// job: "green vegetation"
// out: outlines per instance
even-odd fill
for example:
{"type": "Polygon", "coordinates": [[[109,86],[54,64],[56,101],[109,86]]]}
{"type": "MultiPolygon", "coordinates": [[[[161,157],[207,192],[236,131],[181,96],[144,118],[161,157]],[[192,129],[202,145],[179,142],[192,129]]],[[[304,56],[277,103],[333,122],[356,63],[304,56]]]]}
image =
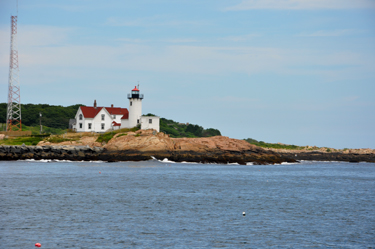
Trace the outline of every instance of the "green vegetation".
{"type": "MultiPolygon", "coordinates": [[[[66,132],[66,129],[54,128],[49,127],[45,126],[43,126],[42,129],[42,133],[45,134],[45,133],[50,134],[55,134],[57,135],[62,134],[66,132]]],[[[27,131],[31,130],[33,135],[36,135],[40,133],[40,126],[33,126],[35,127],[30,126],[22,125],[22,129],[23,131],[27,131]]]]}
{"type": "Polygon", "coordinates": [[[266,143],[262,141],[258,141],[254,139],[248,138],[247,139],[243,139],[246,141],[257,146],[265,148],[283,149],[300,150],[305,148],[305,147],[293,145],[289,145],[277,143],[266,143]]]}
{"type": "Polygon", "coordinates": [[[43,141],[43,137],[17,137],[19,138],[7,139],[0,140],[0,145],[23,145],[21,144],[30,145],[37,145],[42,139],[43,141]]]}
{"type": "MultiPolygon", "coordinates": [[[[56,135],[65,133],[67,130],[65,129],[55,128],[44,126],[42,128],[42,133],[45,134],[56,134],[56,135]]],[[[32,135],[36,135],[40,134],[40,126],[29,126],[22,124],[22,131],[32,131],[32,135]]],[[[0,123],[0,131],[5,131],[6,129],[6,124],[4,123],[5,124],[0,123]]],[[[44,134],[43,136],[45,136],[44,134]]]]}
{"type": "MultiPolygon", "coordinates": [[[[74,118],[79,106],[83,106],[81,104],[73,105],[66,107],[60,106],[56,106],[45,104],[21,104],[22,121],[22,125],[23,131],[25,126],[39,127],[39,113],[42,113],[41,121],[43,126],[43,131],[52,133],[56,133],[52,131],[48,131],[47,129],[58,129],[63,130],[68,128],[69,123],[69,119],[74,118]]],[[[7,103],[0,103],[0,123],[6,123],[7,103]]],[[[1,126],[2,130],[5,130],[5,127],[1,126]]]]}
{"type": "Polygon", "coordinates": [[[127,133],[122,133],[117,136],[118,137],[119,137],[127,135],[127,133]]]}
{"type": "Polygon", "coordinates": [[[161,118],[160,121],[160,131],[162,132],[170,135],[170,137],[192,137],[190,138],[199,137],[203,137],[220,136],[221,134],[219,130],[211,128],[207,129],[205,129],[202,127],[198,125],[179,123],[169,119],[161,118]]]}
{"type": "Polygon", "coordinates": [[[140,129],[140,127],[138,126],[136,127],[130,129],[126,128],[125,128],[109,132],[107,132],[103,134],[99,135],[99,136],[96,141],[97,142],[101,143],[105,142],[106,143],[111,139],[117,134],[121,133],[121,134],[118,136],[124,135],[126,134],[122,134],[122,133],[133,132],[134,132],[140,129]]]}

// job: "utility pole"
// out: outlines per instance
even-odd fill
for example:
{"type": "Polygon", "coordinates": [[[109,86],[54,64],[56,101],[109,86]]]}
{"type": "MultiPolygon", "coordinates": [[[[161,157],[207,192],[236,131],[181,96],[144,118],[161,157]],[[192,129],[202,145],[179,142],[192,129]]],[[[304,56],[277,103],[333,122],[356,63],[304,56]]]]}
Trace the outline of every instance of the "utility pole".
{"type": "Polygon", "coordinates": [[[41,121],[42,117],[42,113],[41,112],[39,113],[40,117],[40,134],[42,134],[42,126],[41,121]]]}

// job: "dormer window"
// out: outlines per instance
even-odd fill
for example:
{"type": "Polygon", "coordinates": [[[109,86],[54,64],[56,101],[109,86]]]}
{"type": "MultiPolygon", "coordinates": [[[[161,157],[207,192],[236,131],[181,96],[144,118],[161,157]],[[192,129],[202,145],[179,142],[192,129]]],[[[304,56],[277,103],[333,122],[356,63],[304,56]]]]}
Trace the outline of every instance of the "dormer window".
{"type": "Polygon", "coordinates": [[[81,114],[79,114],[79,120],[82,120],[83,119],[83,115],[81,114]]]}

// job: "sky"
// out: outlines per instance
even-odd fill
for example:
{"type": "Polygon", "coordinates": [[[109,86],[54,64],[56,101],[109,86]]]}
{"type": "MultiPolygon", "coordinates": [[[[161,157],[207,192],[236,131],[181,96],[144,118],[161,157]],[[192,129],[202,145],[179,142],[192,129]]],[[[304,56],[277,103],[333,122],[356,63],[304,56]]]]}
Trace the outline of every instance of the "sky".
{"type": "MultiPolygon", "coordinates": [[[[197,124],[207,128],[218,128],[224,136],[240,139],[251,138],[265,142],[340,148],[375,148],[375,0],[153,0],[125,1],[73,0],[18,0],[18,27],[17,44],[19,56],[21,103],[46,104],[67,106],[76,104],[93,105],[94,100],[101,106],[129,107],[127,95],[138,83],[143,94],[143,114],[151,113],[180,122],[197,124]]],[[[10,42],[10,15],[17,15],[17,0],[0,0],[0,103],[7,102],[10,42]]]]}

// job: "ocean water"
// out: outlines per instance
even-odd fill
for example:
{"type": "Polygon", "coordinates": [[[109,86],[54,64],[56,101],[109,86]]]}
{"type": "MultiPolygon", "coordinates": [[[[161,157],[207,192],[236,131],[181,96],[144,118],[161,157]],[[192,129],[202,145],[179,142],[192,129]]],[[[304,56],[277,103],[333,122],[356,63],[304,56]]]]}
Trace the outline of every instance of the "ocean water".
{"type": "Polygon", "coordinates": [[[155,161],[106,163],[102,162],[59,162],[21,161],[7,162],[1,161],[0,166],[0,248],[34,248],[35,243],[41,243],[43,248],[270,248],[296,248],[305,247],[328,248],[375,248],[375,164],[369,163],[304,162],[296,164],[258,166],[187,164],[155,161]]]}

